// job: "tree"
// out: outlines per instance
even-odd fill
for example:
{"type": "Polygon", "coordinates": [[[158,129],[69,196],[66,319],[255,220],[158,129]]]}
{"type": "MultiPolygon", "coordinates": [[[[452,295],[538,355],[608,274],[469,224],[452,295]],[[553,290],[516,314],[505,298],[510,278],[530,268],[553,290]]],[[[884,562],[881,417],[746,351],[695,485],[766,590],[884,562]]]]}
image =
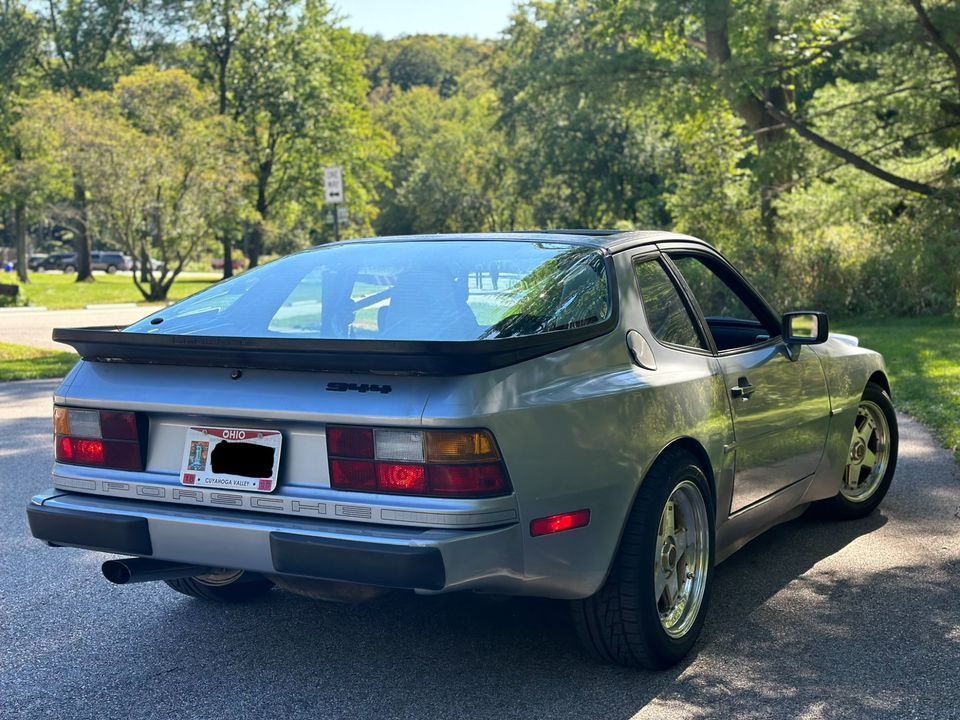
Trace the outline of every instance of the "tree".
{"type": "MultiPolygon", "coordinates": [[[[231,113],[231,91],[233,84],[232,74],[237,47],[243,39],[254,4],[251,0],[189,0],[182,4],[183,19],[194,44],[204,53],[204,66],[200,74],[202,78],[211,80],[216,88],[217,110],[219,114],[226,117],[231,113]]],[[[219,226],[223,260],[223,278],[233,276],[233,252],[234,240],[241,227],[229,222],[219,226]]]]}
{"type": "Polygon", "coordinates": [[[272,229],[291,231],[309,215],[322,216],[322,168],[334,162],[345,167],[346,191],[354,217],[362,221],[373,213],[371,181],[384,179],[383,162],[390,150],[388,139],[374,127],[364,98],[368,86],[363,74],[363,42],[358,36],[333,24],[329,7],[321,0],[309,0],[301,5],[281,0],[269,0],[249,10],[243,42],[237,46],[236,71],[231,92],[234,116],[246,133],[254,182],[254,207],[259,217],[248,236],[248,254],[252,267],[258,263],[272,229]]]}
{"type": "Polygon", "coordinates": [[[443,98],[451,97],[459,87],[459,78],[466,72],[489,62],[495,45],[491,42],[484,42],[470,38],[439,35],[414,35],[386,41],[379,37],[371,38],[367,44],[367,75],[373,87],[388,86],[407,91],[415,87],[429,87],[438,91],[443,98]]]}
{"type": "Polygon", "coordinates": [[[417,87],[405,93],[398,93],[375,110],[378,120],[392,132],[400,149],[390,164],[392,187],[383,189],[383,213],[377,219],[376,228],[379,233],[390,234],[512,230],[530,223],[529,209],[517,191],[517,178],[508,160],[509,154],[503,133],[495,128],[499,111],[495,92],[480,78],[460,78],[465,87],[454,96],[444,99],[439,91],[425,87],[417,87]]]}
{"type": "MultiPolygon", "coordinates": [[[[109,88],[122,71],[132,52],[132,22],[139,5],[132,0],[49,0],[40,6],[43,10],[41,17],[50,51],[44,55],[40,65],[50,87],[56,90],[65,90],[77,98],[86,90],[101,90],[109,88]]],[[[87,218],[87,190],[83,173],[74,171],[73,212],[74,243],[77,259],[77,282],[93,281],[90,260],[91,247],[87,218]]]]}
{"type": "Polygon", "coordinates": [[[241,156],[230,143],[238,132],[229,119],[212,113],[211,104],[192,77],[180,70],[159,70],[147,65],[120,79],[112,92],[89,93],[79,98],[46,93],[32,102],[24,119],[26,132],[38,132],[45,127],[54,129],[48,145],[56,148],[60,164],[71,173],[82,173],[88,195],[85,219],[101,238],[136,258],[154,256],[163,263],[159,270],[133,276],[134,283],[147,301],[163,300],[185,264],[213,239],[215,231],[227,223],[239,223],[247,206],[242,192],[246,183],[241,156]]]}
{"type": "MultiPolygon", "coordinates": [[[[849,72],[862,81],[883,73],[878,66],[900,61],[902,67],[932,66],[932,53],[928,47],[916,54],[920,27],[909,18],[910,7],[872,0],[851,0],[826,6],[808,2],[782,3],[769,0],[706,0],[693,4],[656,0],[621,3],[614,0],[560,1],[554,3],[532,2],[514,19],[507,48],[527,60],[520,73],[539,78],[531,88],[507,83],[507,100],[516,103],[565,88],[576,87],[595,98],[626,91],[637,101],[669,95],[681,114],[694,116],[720,100],[737,115],[754,146],[750,167],[757,187],[763,231],[769,241],[775,241],[776,200],[802,177],[809,151],[816,148],[892,186],[908,192],[929,195],[937,188],[929,179],[915,179],[886,165],[898,163],[892,152],[869,157],[842,140],[815,128],[805,110],[820,91],[849,72]]],[[[872,96],[867,94],[850,106],[869,113],[879,97],[893,97],[908,81],[888,72],[885,87],[872,96]]],[[[915,80],[913,98],[920,99],[936,87],[915,80]]],[[[957,11],[938,4],[939,12],[956,18],[957,11]]],[[[943,123],[920,130],[934,136],[943,123]]],[[[892,137],[889,148],[903,148],[892,137]]]]}
{"type": "Polygon", "coordinates": [[[0,5],[0,172],[0,193],[6,202],[13,206],[13,220],[17,261],[18,280],[25,283],[29,281],[27,262],[27,218],[32,182],[23,164],[23,145],[12,130],[18,118],[23,95],[31,79],[31,70],[39,58],[38,25],[35,19],[19,1],[5,0],[0,5]]]}

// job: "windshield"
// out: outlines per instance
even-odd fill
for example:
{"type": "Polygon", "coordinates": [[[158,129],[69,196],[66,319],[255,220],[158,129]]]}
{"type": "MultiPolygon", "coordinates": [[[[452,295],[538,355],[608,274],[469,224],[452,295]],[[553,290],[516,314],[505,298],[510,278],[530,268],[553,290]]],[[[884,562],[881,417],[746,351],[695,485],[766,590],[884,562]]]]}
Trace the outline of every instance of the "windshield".
{"type": "Polygon", "coordinates": [[[216,285],[127,328],[131,332],[231,337],[448,341],[467,341],[526,336],[587,326],[604,321],[611,313],[606,264],[600,252],[593,248],[563,243],[474,240],[420,240],[352,243],[329,245],[282,259],[216,285]]]}

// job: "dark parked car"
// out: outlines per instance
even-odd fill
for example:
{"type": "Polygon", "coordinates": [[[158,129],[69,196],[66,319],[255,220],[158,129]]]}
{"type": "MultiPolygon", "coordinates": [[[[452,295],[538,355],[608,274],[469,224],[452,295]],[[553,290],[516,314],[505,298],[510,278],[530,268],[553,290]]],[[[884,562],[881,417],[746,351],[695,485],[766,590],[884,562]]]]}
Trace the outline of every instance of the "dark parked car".
{"type": "Polygon", "coordinates": [[[31,254],[29,257],[27,262],[28,270],[32,271],[36,271],[40,270],[44,262],[49,256],[46,254],[41,253],[39,254],[31,254]]]}
{"type": "Polygon", "coordinates": [[[108,274],[112,274],[120,270],[129,270],[133,269],[134,265],[132,258],[119,252],[113,251],[95,251],[91,253],[91,270],[105,270],[108,274]]]}
{"type": "Polygon", "coordinates": [[[54,270],[61,270],[67,273],[76,272],[76,253],[53,253],[45,258],[39,267],[39,269],[47,271],[54,270]]]}

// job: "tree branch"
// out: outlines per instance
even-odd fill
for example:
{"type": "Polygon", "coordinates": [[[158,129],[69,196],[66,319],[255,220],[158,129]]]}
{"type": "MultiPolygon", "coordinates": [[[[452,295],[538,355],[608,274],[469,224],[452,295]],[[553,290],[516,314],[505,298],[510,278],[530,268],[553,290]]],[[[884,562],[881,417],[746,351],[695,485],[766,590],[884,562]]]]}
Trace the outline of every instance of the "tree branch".
{"type": "Polygon", "coordinates": [[[933,186],[901,177],[886,171],[862,157],[832,142],[801,123],[769,102],[765,102],[757,98],[766,108],[768,113],[777,120],[791,128],[801,136],[822,149],[838,157],[857,168],[891,185],[926,196],[934,195],[936,190],[933,186]]]}
{"type": "Polygon", "coordinates": [[[930,37],[934,44],[938,46],[947,56],[953,66],[957,79],[958,92],[960,89],[960,54],[955,48],[950,45],[934,25],[922,4],[921,0],[907,0],[917,13],[918,21],[930,37]]]}

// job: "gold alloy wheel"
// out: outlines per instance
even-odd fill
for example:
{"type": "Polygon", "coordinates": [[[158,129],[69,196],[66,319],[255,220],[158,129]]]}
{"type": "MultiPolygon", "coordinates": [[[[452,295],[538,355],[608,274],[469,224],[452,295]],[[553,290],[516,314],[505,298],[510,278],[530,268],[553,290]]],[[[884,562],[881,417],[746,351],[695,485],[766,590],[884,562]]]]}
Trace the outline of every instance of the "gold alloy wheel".
{"type": "Polygon", "coordinates": [[[863,502],[871,498],[880,486],[887,470],[890,456],[890,431],[888,421],[880,406],[870,400],[862,400],[859,405],[841,490],[841,494],[848,500],[856,503],[863,502]]]}
{"type": "Polygon", "coordinates": [[[690,480],[683,480],[673,489],[663,509],[658,530],[654,562],[654,590],[661,624],[665,632],[672,638],[682,638],[695,623],[703,600],[709,568],[710,535],[706,505],[699,487],[690,480]]]}

